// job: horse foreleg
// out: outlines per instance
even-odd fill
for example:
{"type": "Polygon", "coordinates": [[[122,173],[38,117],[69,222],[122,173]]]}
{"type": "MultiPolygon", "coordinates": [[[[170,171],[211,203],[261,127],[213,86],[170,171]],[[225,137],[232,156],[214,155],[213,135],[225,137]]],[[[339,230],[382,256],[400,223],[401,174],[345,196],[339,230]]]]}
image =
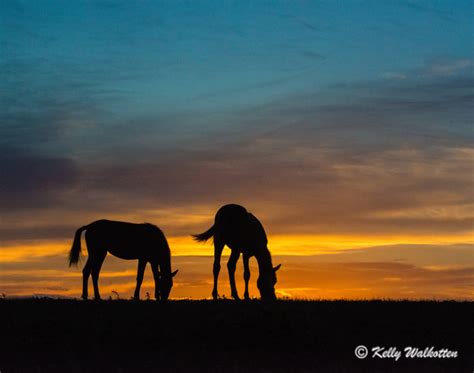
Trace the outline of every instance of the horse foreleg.
{"type": "Polygon", "coordinates": [[[81,294],[82,299],[87,300],[88,296],[88,280],[91,273],[91,262],[89,257],[84,267],[82,272],[83,274],[83,285],[82,296],[81,294]]]}
{"type": "Polygon", "coordinates": [[[155,300],[158,301],[159,301],[161,297],[160,296],[159,286],[160,276],[158,266],[158,264],[152,262],[151,265],[154,278],[155,286],[155,300]]]}
{"type": "Polygon", "coordinates": [[[244,272],[245,290],[244,297],[247,301],[248,300],[250,299],[249,295],[248,286],[250,278],[249,260],[249,256],[247,255],[243,255],[244,272]]]}
{"type": "Polygon", "coordinates": [[[107,253],[108,252],[104,251],[96,256],[92,264],[92,277],[94,289],[94,297],[97,301],[101,299],[99,291],[98,283],[100,270],[107,253]]]}
{"type": "Polygon", "coordinates": [[[214,300],[218,299],[218,278],[220,270],[220,261],[222,252],[224,247],[224,243],[220,242],[215,236],[214,239],[214,250],[215,248],[214,257],[213,271],[214,281],[214,285],[213,289],[212,294],[214,300]]]}
{"type": "Polygon", "coordinates": [[[236,265],[238,260],[240,256],[240,253],[236,251],[232,251],[229,259],[227,265],[229,275],[229,279],[231,288],[231,296],[236,300],[240,299],[238,295],[238,293],[235,282],[235,275],[236,265]]]}
{"type": "Polygon", "coordinates": [[[139,259],[138,264],[136,283],[136,288],[134,294],[134,300],[139,300],[140,296],[140,290],[144,275],[144,273],[146,266],[146,261],[144,260],[140,260],[139,259]]]}

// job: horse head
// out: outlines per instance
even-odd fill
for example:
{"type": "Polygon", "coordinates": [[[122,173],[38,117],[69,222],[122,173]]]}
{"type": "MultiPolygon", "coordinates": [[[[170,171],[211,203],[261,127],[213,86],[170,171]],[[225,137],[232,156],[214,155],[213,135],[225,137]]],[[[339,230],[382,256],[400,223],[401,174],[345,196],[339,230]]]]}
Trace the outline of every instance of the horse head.
{"type": "Polygon", "coordinates": [[[257,280],[257,286],[260,292],[262,300],[276,300],[275,290],[275,286],[277,282],[277,278],[276,273],[280,268],[282,264],[280,264],[272,268],[272,267],[267,271],[261,272],[257,280]]]}
{"type": "Polygon", "coordinates": [[[177,274],[178,270],[168,274],[164,274],[163,272],[160,272],[159,277],[160,277],[159,286],[159,299],[163,301],[167,300],[171,291],[173,284],[173,277],[177,274]]]}

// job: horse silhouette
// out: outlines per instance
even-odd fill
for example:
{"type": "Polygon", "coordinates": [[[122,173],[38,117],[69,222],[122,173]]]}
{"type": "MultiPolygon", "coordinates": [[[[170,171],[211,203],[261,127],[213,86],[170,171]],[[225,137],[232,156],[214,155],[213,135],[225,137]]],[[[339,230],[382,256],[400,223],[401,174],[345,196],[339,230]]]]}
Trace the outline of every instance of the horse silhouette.
{"type": "Polygon", "coordinates": [[[192,236],[196,241],[205,242],[213,236],[214,242],[214,263],[213,267],[214,283],[212,294],[214,299],[218,299],[218,288],[217,286],[220,269],[220,262],[222,251],[226,244],[231,250],[231,254],[227,264],[231,289],[231,294],[234,299],[239,299],[238,293],[235,282],[235,273],[236,265],[241,253],[243,254],[245,289],[244,298],[249,300],[248,283],[250,278],[249,259],[254,255],[258,263],[259,273],[257,284],[262,299],[276,299],[275,290],[274,288],[277,281],[276,272],[281,267],[281,264],[273,268],[271,254],[267,247],[268,240],[264,229],[259,220],[242,206],[234,204],[229,204],[220,208],[216,214],[214,225],[205,232],[192,236]]]}
{"type": "Polygon", "coordinates": [[[173,285],[173,278],[178,271],[171,272],[171,255],[169,246],[165,236],[159,228],[151,224],[141,224],[104,220],[99,220],[77,229],[69,256],[69,266],[78,263],[81,253],[81,233],[86,230],[85,237],[88,253],[88,258],[83,270],[83,286],[82,299],[88,299],[88,280],[91,273],[93,282],[95,299],[101,299],[98,286],[99,273],[104,260],[108,252],[117,257],[128,260],[138,259],[137,283],[133,298],[138,300],[146,264],[150,262],[155,282],[155,300],[167,300],[173,285]]]}

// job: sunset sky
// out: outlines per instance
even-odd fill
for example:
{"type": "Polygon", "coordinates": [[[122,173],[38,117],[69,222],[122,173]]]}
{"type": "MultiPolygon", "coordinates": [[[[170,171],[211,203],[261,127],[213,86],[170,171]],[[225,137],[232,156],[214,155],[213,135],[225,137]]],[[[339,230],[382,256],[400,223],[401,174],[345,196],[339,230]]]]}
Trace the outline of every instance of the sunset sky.
{"type": "MultiPolygon", "coordinates": [[[[81,268],[67,267],[67,257],[76,228],[102,218],[159,225],[170,241],[174,268],[179,268],[171,298],[210,298],[212,283],[212,245],[193,242],[189,235],[209,229],[219,206],[229,203],[241,203],[260,219],[267,231],[274,264],[281,263],[276,295],[303,298],[397,298],[474,299],[474,149],[473,144],[474,32],[473,1],[251,1],[5,1],[0,6],[0,294],[28,296],[39,294],[78,296],[81,291],[81,268]]],[[[136,262],[107,257],[100,280],[103,298],[114,290],[127,299],[135,286],[136,262]]],[[[220,279],[220,294],[230,295],[224,257],[220,279]]],[[[148,267],[142,295],[153,290],[151,271],[148,267]]],[[[257,265],[253,259],[251,295],[256,296],[257,265]]],[[[235,274],[243,294],[241,262],[235,274]]]]}

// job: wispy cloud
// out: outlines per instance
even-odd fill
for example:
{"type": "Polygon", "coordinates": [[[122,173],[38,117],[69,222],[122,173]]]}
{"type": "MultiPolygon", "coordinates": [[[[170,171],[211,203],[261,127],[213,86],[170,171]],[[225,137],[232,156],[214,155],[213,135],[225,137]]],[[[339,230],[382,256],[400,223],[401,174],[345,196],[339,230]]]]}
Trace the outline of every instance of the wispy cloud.
{"type": "Polygon", "coordinates": [[[462,72],[466,72],[470,70],[472,74],[472,68],[474,64],[474,60],[468,58],[454,59],[449,59],[446,58],[442,59],[436,59],[431,61],[424,69],[427,76],[452,76],[462,72]]]}
{"type": "Polygon", "coordinates": [[[223,203],[239,202],[261,212],[272,233],[365,234],[464,234],[471,230],[472,195],[471,191],[472,157],[470,119],[472,112],[469,98],[474,84],[471,76],[459,75],[421,80],[414,78],[401,82],[371,82],[331,87],[326,98],[320,93],[292,95],[249,109],[243,109],[234,114],[242,119],[240,125],[220,131],[209,131],[207,136],[164,151],[151,150],[139,129],[152,134],[160,129],[149,121],[136,123],[137,131],[130,132],[127,126],[117,126],[108,147],[121,147],[121,139],[126,136],[131,146],[119,152],[91,158],[59,158],[30,155],[18,150],[2,157],[4,182],[1,195],[5,217],[4,229],[10,238],[23,235],[14,222],[29,216],[20,209],[36,208],[42,220],[41,237],[51,237],[53,232],[65,231],[52,219],[69,218],[71,227],[92,218],[116,216],[164,220],[172,234],[185,234],[201,227],[181,214],[181,223],[168,223],[164,213],[176,209],[212,214],[223,203]],[[51,232],[43,231],[49,223],[51,232]]]}

